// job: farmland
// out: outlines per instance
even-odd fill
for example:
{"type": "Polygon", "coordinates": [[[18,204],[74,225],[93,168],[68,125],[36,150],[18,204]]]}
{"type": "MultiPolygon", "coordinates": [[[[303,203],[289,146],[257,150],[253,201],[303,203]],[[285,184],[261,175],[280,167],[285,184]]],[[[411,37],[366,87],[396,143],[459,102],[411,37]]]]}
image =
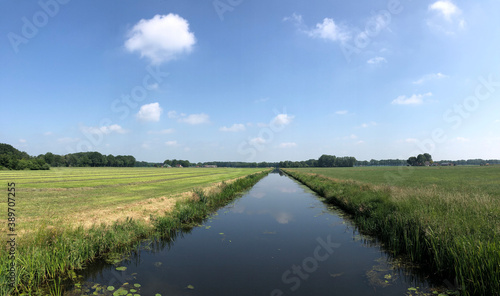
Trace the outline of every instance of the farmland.
{"type": "MultiPolygon", "coordinates": [[[[127,217],[148,219],[150,214],[158,214],[170,209],[183,194],[197,187],[205,187],[223,181],[238,178],[262,170],[256,169],[226,169],[222,168],[212,169],[199,168],[193,169],[187,168],[175,169],[129,168],[53,168],[49,171],[0,171],[0,182],[5,185],[9,182],[16,182],[16,209],[18,213],[19,225],[18,230],[21,234],[40,225],[81,224],[88,226],[98,223],[106,223],[127,217]]],[[[6,212],[7,203],[0,203],[0,212],[6,212]]]]}
{"type": "Polygon", "coordinates": [[[380,238],[393,253],[407,255],[412,261],[425,264],[434,270],[436,274],[452,282],[456,281],[467,295],[496,295],[500,289],[500,187],[499,179],[500,171],[499,166],[487,167],[472,166],[468,167],[423,167],[413,168],[383,167],[286,169],[288,173],[314,190],[325,198],[327,202],[335,204],[351,214],[357,225],[363,230],[380,238]]]}
{"type": "MultiPolygon", "coordinates": [[[[110,252],[119,252],[125,250],[140,239],[155,235],[168,234],[185,224],[200,219],[213,210],[223,205],[241,191],[250,187],[267,173],[254,174],[266,170],[260,169],[192,168],[188,169],[131,168],[65,168],[46,171],[0,171],[0,180],[4,185],[15,183],[15,204],[17,244],[15,263],[17,267],[16,283],[18,291],[35,293],[37,286],[68,274],[70,270],[83,268],[87,262],[110,252]]],[[[0,294],[4,295],[8,280],[4,273],[0,278],[0,294]]],[[[0,259],[1,266],[9,264],[8,253],[2,248],[0,259]]],[[[0,212],[7,213],[7,203],[1,203],[0,212]]],[[[6,223],[2,223],[2,231],[9,234],[6,223]]],[[[57,287],[50,294],[58,295],[57,287]]]]}

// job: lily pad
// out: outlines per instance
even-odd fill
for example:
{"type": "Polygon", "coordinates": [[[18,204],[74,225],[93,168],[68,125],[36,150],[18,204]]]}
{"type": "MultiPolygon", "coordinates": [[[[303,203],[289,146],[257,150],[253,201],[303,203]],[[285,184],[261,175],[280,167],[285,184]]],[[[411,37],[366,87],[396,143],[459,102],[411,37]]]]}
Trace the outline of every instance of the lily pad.
{"type": "Polygon", "coordinates": [[[155,296],[163,296],[161,294],[157,293],[156,292],[155,296]]]}
{"type": "Polygon", "coordinates": [[[135,282],[134,287],[138,288],[142,286],[141,285],[137,283],[136,284],[135,282]]]}
{"type": "Polygon", "coordinates": [[[127,290],[123,288],[120,288],[114,292],[113,295],[114,296],[123,296],[128,294],[128,291],[127,290]]]}
{"type": "Polygon", "coordinates": [[[221,232],[221,233],[218,234],[223,235],[225,234],[221,232]]]}
{"type": "Polygon", "coordinates": [[[130,292],[134,293],[138,291],[134,289],[130,289],[130,292]]]}
{"type": "Polygon", "coordinates": [[[108,286],[107,289],[109,291],[114,291],[115,289],[115,287],[113,286],[108,286]]]}
{"type": "Polygon", "coordinates": [[[193,290],[194,288],[194,286],[192,285],[188,285],[187,288],[193,290]]]}
{"type": "Polygon", "coordinates": [[[121,267],[116,267],[116,270],[120,271],[124,271],[128,268],[124,266],[119,266],[121,267]]]}

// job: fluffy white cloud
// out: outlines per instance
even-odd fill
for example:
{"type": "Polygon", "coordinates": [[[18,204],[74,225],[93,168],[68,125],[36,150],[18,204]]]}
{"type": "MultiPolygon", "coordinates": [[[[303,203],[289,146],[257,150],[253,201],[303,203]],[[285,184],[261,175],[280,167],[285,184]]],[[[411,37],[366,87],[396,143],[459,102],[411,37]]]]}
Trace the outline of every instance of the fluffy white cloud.
{"type": "Polygon", "coordinates": [[[272,121],[271,123],[276,126],[284,126],[290,124],[294,118],[294,116],[293,115],[283,114],[278,114],[272,121]]]}
{"type": "Polygon", "coordinates": [[[343,42],[347,41],[350,37],[348,31],[340,27],[335,23],[333,19],[329,18],[325,18],[322,23],[317,23],[315,28],[311,30],[307,31],[307,34],[312,37],[325,39],[333,41],[339,41],[343,42]]]}
{"type": "Polygon", "coordinates": [[[170,129],[166,129],[159,131],[148,131],[148,134],[170,134],[175,132],[175,130],[171,128],[170,129]]]}
{"type": "Polygon", "coordinates": [[[181,117],[178,121],[180,122],[187,123],[193,125],[203,124],[208,123],[210,122],[209,117],[207,114],[201,113],[199,114],[193,114],[186,116],[181,117]]]}
{"type": "Polygon", "coordinates": [[[431,29],[435,29],[443,32],[447,34],[455,34],[456,29],[463,29],[466,25],[465,19],[462,16],[462,12],[452,1],[448,0],[439,0],[429,5],[428,10],[435,15],[427,20],[427,24],[431,29]]]}
{"type": "Polygon", "coordinates": [[[292,148],[297,146],[298,145],[294,142],[283,142],[285,143],[280,143],[279,146],[279,148],[292,148]]]}
{"type": "Polygon", "coordinates": [[[139,52],[142,57],[146,57],[150,59],[152,63],[157,64],[174,59],[180,54],[185,53],[189,53],[192,49],[196,41],[194,34],[189,29],[189,23],[183,18],[178,15],[171,13],[167,15],[156,15],[151,19],[142,19],[132,28],[128,34],[128,38],[125,43],[125,48],[131,52],[139,52]]]}
{"type": "Polygon", "coordinates": [[[123,134],[128,132],[119,125],[117,124],[113,124],[113,125],[97,127],[90,127],[82,126],[81,128],[82,132],[86,133],[87,134],[105,134],[118,133],[123,134]]]}
{"type": "Polygon", "coordinates": [[[171,146],[169,147],[173,146],[177,146],[177,141],[173,140],[174,141],[169,141],[165,142],[166,147],[167,146],[171,146]]]}
{"type": "Polygon", "coordinates": [[[228,127],[224,126],[219,129],[220,131],[227,132],[236,132],[245,131],[245,129],[246,129],[244,124],[234,124],[230,127],[228,127]]]}
{"type": "Polygon", "coordinates": [[[142,106],[136,116],[139,120],[144,121],[151,121],[158,122],[163,111],[158,102],[154,103],[148,104],[142,106]]]}
{"type": "Polygon", "coordinates": [[[348,114],[348,111],[346,110],[338,110],[340,111],[336,111],[335,114],[340,115],[344,115],[348,114]]]}
{"type": "Polygon", "coordinates": [[[317,23],[315,28],[310,29],[305,26],[303,20],[302,16],[294,13],[292,16],[283,18],[283,21],[290,21],[294,23],[299,29],[302,32],[313,38],[317,38],[324,39],[332,41],[336,41],[345,42],[351,38],[349,30],[336,24],[334,20],[330,18],[324,18],[322,23],[317,23]]]}
{"type": "Polygon", "coordinates": [[[422,94],[413,94],[412,96],[408,97],[404,95],[399,96],[394,100],[390,103],[397,105],[419,105],[423,103],[423,98],[425,97],[432,96],[432,93],[428,92],[430,93],[422,94]]]}
{"type": "Polygon", "coordinates": [[[409,138],[405,139],[405,142],[410,143],[416,143],[419,141],[417,139],[413,138],[409,138]]]}
{"type": "Polygon", "coordinates": [[[460,9],[452,2],[448,0],[442,0],[438,1],[433,3],[434,4],[429,5],[429,10],[438,12],[441,16],[442,16],[448,21],[452,21],[452,17],[456,15],[461,13],[460,9]]]}
{"type": "Polygon", "coordinates": [[[427,81],[432,80],[436,80],[441,79],[449,77],[448,76],[439,72],[440,73],[434,73],[425,75],[419,79],[413,82],[413,84],[421,84],[427,81]]]}
{"type": "Polygon", "coordinates": [[[385,63],[388,61],[383,57],[378,57],[380,56],[372,58],[367,61],[368,64],[374,64],[385,63]]]}

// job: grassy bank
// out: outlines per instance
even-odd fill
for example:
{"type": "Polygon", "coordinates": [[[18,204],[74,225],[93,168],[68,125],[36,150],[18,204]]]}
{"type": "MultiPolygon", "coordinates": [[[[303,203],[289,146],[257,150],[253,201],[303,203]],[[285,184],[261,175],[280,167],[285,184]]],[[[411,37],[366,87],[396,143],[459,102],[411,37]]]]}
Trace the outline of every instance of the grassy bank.
{"type": "MultiPolygon", "coordinates": [[[[72,270],[84,268],[86,264],[99,257],[103,257],[112,252],[122,252],[128,250],[143,239],[158,236],[166,236],[185,226],[192,225],[216,209],[224,205],[240,192],[249,188],[268,173],[268,169],[262,173],[255,170],[239,170],[237,175],[228,174],[224,175],[226,180],[240,177],[232,182],[220,182],[215,186],[207,187],[206,181],[199,184],[204,186],[192,186],[195,190],[179,195],[183,198],[174,199],[174,205],[158,214],[150,214],[147,219],[136,219],[125,216],[121,219],[93,224],[93,225],[69,223],[54,224],[44,219],[37,225],[36,230],[25,231],[23,235],[18,237],[18,244],[16,252],[16,287],[10,294],[16,295],[22,292],[32,295],[60,295],[60,287],[54,279],[69,278],[74,274],[72,270]],[[39,286],[48,284],[50,290],[39,291],[39,286]]],[[[0,295],[8,295],[8,288],[9,281],[7,272],[9,262],[6,248],[2,248],[0,252],[0,266],[2,266],[2,274],[0,278],[0,295]]],[[[127,187],[131,190],[141,186],[136,185],[127,187]]],[[[120,190],[119,186],[107,185],[120,190]]],[[[211,175],[216,175],[217,171],[212,170],[211,175]]],[[[190,173],[186,171],[177,171],[177,173],[190,173]]],[[[210,176],[210,180],[214,180],[215,176],[210,176]]],[[[153,199],[152,204],[159,205],[153,199]]],[[[113,189],[105,187],[107,191],[113,189]]],[[[60,184],[69,184],[64,181],[60,184]]],[[[94,178],[97,183],[99,178],[94,178]]],[[[89,201],[94,197],[89,196],[89,201]]]]}
{"type": "Polygon", "coordinates": [[[406,178],[397,179],[399,183],[396,187],[392,179],[383,176],[398,168],[356,168],[350,171],[346,169],[286,169],[287,173],[325,198],[327,202],[334,204],[351,214],[357,226],[381,239],[389,250],[397,254],[405,254],[414,262],[426,264],[436,271],[436,275],[451,282],[457,281],[461,289],[462,295],[500,295],[500,195],[494,194],[500,191],[498,179],[500,168],[473,168],[452,168],[441,170],[433,168],[417,168],[406,178]],[[347,180],[346,175],[355,176],[347,180]],[[364,182],[358,180],[370,180],[364,182]]]}

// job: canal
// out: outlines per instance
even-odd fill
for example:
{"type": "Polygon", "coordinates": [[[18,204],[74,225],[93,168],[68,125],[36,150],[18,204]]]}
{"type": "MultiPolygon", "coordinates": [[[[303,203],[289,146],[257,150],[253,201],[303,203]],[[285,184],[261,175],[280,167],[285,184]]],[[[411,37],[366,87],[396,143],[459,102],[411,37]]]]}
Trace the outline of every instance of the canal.
{"type": "Polygon", "coordinates": [[[305,187],[284,175],[273,173],[263,179],[241,197],[212,215],[199,226],[181,233],[175,239],[144,242],[140,250],[125,260],[114,264],[96,263],[82,273],[85,281],[66,295],[191,295],[414,295],[433,292],[429,283],[406,268],[398,260],[392,259],[374,239],[361,235],[343,215],[341,211],[322,202],[321,198],[305,187]]]}

